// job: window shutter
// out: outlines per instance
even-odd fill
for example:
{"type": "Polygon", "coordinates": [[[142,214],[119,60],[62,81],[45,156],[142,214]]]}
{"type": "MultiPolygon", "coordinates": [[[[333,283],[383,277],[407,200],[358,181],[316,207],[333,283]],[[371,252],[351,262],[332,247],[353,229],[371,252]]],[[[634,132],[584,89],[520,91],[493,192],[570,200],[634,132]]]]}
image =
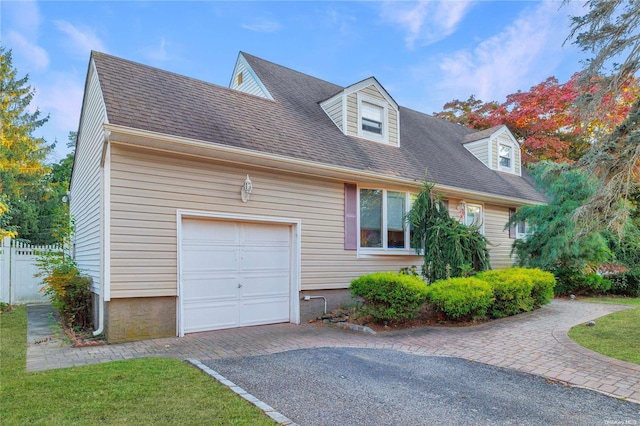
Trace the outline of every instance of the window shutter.
{"type": "Polygon", "coordinates": [[[357,201],[357,185],[344,183],[344,250],[357,250],[357,237],[358,233],[357,224],[357,214],[358,210],[357,201]]]}
{"type": "MultiPolygon", "coordinates": [[[[509,228],[509,238],[514,239],[516,238],[516,223],[511,223],[510,221],[509,228]]],[[[514,208],[509,208],[509,220],[511,221],[512,216],[516,214],[516,209],[514,208]]]]}

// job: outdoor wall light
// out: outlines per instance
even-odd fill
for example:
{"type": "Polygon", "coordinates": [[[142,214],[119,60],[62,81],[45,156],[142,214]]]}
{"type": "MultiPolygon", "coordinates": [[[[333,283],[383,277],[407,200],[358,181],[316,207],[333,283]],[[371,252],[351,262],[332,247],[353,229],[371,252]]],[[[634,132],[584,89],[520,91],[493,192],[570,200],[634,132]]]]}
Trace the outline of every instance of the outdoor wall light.
{"type": "Polygon", "coordinates": [[[248,173],[247,175],[243,185],[241,189],[241,194],[242,202],[246,203],[250,198],[250,194],[252,193],[252,182],[250,179],[248,173]]]}

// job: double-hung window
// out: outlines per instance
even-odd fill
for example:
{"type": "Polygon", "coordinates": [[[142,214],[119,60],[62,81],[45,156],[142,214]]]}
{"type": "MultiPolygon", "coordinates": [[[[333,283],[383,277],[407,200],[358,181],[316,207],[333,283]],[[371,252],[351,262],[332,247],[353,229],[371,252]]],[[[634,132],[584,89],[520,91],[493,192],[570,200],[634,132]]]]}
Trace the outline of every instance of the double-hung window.
{"type": "Polygon", "coordinates": [[[391,191],[380,189],[360,189],[360,211],[359,215],[360,233],[359,248],[364,249],[371,249],[371,252],[388,252],[410,251],[411,229],[405,222],[405,216],[412,200],[411,194],[404,192],[391,191]]]}
{"type": "Polygon", "coordinates": [[[382,107],[366,102],[361,102],[361,126],[362,130],[368,132],[376,134],[382,136],[383,132],[383,115],[384,111],[382,107]]]}
{"type": "Polygon", "coordinates": [[[506,171],[513,171],[513,149],[511,146],[500,144],[499,147],[499,169],[506,171]]]}
{"type": "Polygon", "coordinates": [[[481,233],[484,233],[483,228],[483,212],[482,205],[476,204],[468,204],[467,202],[464,218],[464,223],[469,226],[479,227],[481,233]]]}

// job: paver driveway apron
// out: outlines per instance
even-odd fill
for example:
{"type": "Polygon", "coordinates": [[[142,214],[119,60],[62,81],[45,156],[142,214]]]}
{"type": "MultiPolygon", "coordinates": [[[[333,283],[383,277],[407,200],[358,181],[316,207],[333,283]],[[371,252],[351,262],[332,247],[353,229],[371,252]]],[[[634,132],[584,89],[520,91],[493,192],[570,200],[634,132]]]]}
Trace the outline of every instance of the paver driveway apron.
{"type": "MultiPolygon", "coordinates": [[[[627,308],[623,306],[560,300],[554,300],[551,304],[533,312],[469,328],[426,328],[388,334],[368,335],[312,325],[278,324],[189,334],[182,338],[167,338],[88,348],[71,348],[53,340],[28,346],[27,370],[39,370],[138,357],[157,356],[204,360],[270,354],[296,349],[320,347],[353,347],[391,349],[421,354],[457,357],[534,374],[601,392],[640,403],[640,366],[612,359],[587,350],[569,340],[565,333],[573,326],[627,308]]],[[[38,340],[46,340],[48,336],[43,336],[38,340]]]]}

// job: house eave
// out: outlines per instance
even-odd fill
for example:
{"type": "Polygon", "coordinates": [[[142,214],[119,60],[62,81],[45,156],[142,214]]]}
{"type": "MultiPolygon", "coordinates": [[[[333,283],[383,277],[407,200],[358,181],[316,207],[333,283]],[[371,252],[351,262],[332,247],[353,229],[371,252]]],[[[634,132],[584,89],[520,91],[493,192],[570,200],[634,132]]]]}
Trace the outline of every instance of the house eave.
{"type": "MultiPolygon", "coordinates": [[[[302,175],[346,182],[363,183],[373,183],[414,188],[418,191],[422,184],[421,180],[394,176],[382,173],[353,169],[317,162],[220,144],[189,138],[127,127],[113,124],[104,124],[104,130],[110,132],[110,142],[152,149],[158,151],[177,153],[202,158],[208,158],[228,163],[239,164],[291,173],[297,173],[302,175]]],[[[435,188],[439,192],[452,196],[477,200],[503,205],[532,205],[541,203],[531,200],[473,191],[446,185],[436,184],[435,188]]]]}

